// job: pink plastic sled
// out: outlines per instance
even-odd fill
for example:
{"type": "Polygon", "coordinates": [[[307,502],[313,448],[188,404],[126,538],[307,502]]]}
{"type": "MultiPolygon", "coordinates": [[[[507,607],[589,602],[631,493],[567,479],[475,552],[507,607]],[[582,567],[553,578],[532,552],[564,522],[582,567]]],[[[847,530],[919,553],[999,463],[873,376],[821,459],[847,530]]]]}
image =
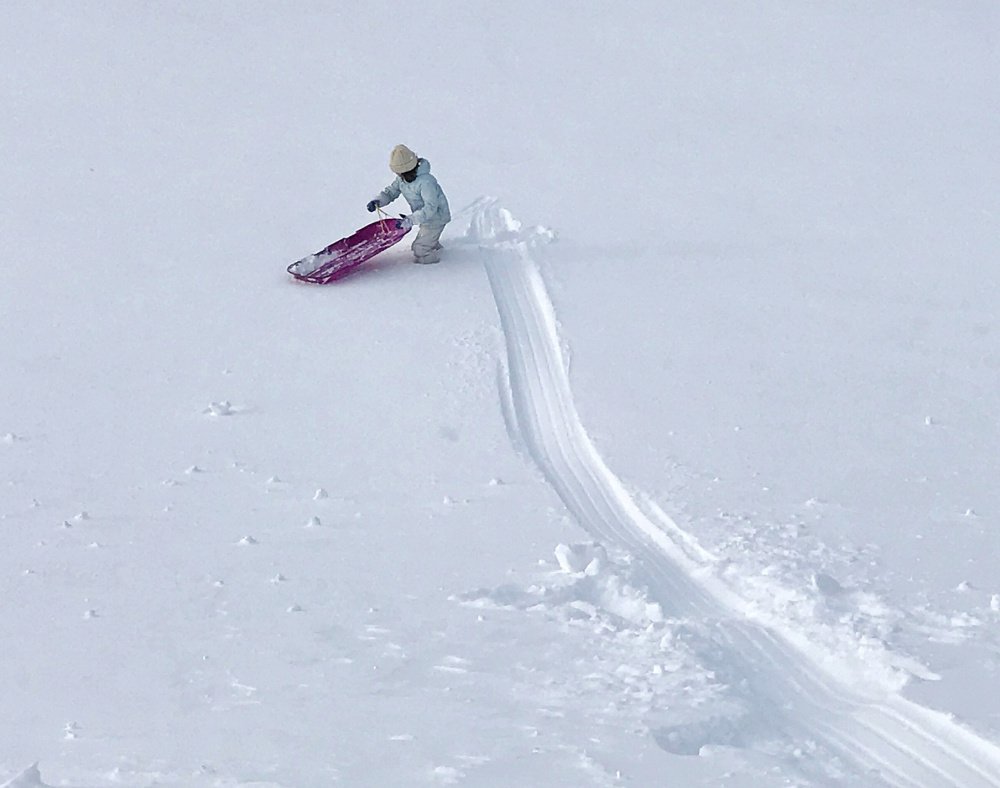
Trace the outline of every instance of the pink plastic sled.
{"type": "Polygon", "coordinates": [[[398,229],[396,219],[386,218],[372,223],[360,229],[350,236],[337,241],[319,252],[308,256],[288,266],[287,270],[296,280],[318,284],[326,284],[342,278],[366,261],[395,244],[407,234],[410,230],[398,229]]]}

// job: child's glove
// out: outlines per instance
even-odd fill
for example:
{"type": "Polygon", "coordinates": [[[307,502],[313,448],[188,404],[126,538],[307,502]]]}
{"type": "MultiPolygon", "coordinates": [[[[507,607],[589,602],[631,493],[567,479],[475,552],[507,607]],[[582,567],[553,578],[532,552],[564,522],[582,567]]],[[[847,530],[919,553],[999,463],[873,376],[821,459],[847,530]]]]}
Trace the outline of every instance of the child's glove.
{"type": "Polygon", "coordinates": [[[407,230],[412,229],[413,223],[411,217],[403,215],[397,222],[398,229],[407,230]]]}
{"type": "Polygon", "coordinates": [[[372,200],[367,203],[367,212],[374,212],[379,205],[378,200],[372,200]]]}

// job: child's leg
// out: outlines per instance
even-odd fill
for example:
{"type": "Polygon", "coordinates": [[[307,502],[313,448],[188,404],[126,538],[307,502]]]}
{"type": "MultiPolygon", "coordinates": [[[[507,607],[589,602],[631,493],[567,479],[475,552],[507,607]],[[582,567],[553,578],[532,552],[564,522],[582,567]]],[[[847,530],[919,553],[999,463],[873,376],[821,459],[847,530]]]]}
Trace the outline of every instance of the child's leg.
{"type": "Polygon", "coordinates": [[[411,247],[416,263],[439,263],[441,246],[439,240],[445,226],[444,224],[421,224],[416,237],[411,247]]]}

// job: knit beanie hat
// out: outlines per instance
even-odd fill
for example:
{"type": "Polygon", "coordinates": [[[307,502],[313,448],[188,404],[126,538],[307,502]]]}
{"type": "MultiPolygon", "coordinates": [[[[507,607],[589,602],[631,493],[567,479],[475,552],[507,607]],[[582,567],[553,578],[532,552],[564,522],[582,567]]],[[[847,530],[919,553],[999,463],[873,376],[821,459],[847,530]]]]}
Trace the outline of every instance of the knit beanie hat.
{"type": "Polygon", "coordinates": [[[401,144],[394,147],[390,155],[389,166],[392,172],[399,174],[408,172],[416,167],[418,163],[418,158],[414,152],[404,145],[401,144]]]}

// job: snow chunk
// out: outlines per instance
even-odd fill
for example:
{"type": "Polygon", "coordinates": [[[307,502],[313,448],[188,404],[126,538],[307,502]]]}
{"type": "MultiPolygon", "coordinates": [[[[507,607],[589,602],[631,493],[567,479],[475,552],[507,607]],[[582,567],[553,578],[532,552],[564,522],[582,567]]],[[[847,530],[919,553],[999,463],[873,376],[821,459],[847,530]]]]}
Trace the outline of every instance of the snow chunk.
{"type": "Polygon", "coordinates": [[[658,603],[649,600],[644,593],[627,584],[618,575],[609,575],[600,586],[599,603],[604,610],[636,626],[642,627],[650,624],[662,622],[664,618],[663,612],[658,603]]]}
{"type": "Polygon", "coordinates": [[[315,254],[312,254],[298,261],[292,265],[290,271],[301,276],[306,276],[314,272],[321,265],[321,257],[315,254]]]}
{"type": "Polygon", "coordinates": [[[223,400],[218,402],[211,402],[209,406],[203,412],[204,414],[215,417],[220,417],[233,415],[235,412],[231,404],[228,400],[223,400]]]}
{"type": "Polygon", "coordinates": [[[591,575],[597,574],[602,566],[607,564],[608,558],[606,551],[602,546],[596,543],[570,545],[560,544],[554,549],[555,557],[562,571],[573,574],[578,573],[585,573],[591,575]]]}

